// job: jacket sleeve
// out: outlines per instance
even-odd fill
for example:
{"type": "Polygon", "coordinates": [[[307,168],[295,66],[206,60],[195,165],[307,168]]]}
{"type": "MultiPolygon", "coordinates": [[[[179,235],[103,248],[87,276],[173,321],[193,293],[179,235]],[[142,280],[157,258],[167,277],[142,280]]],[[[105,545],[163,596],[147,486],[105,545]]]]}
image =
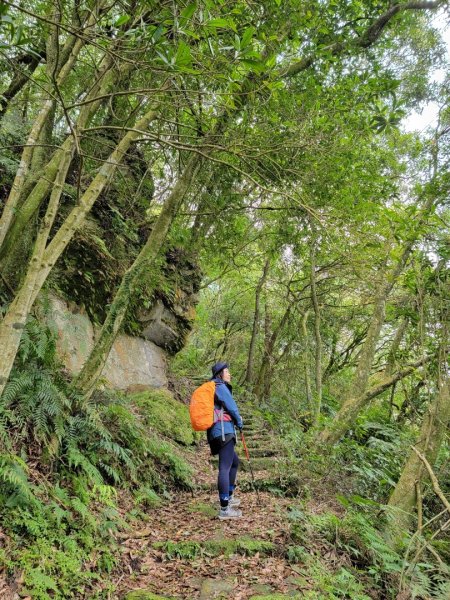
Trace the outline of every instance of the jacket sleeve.
{"type": "Polygon", "coordinates": [[[225,384],[216,385],[216,395],[219,402],[223,403],[224,408],[231,417],[238,428],[242,428],[243,422],[242,417],[240,416],[238,408],[230,392],[225,384]]]}

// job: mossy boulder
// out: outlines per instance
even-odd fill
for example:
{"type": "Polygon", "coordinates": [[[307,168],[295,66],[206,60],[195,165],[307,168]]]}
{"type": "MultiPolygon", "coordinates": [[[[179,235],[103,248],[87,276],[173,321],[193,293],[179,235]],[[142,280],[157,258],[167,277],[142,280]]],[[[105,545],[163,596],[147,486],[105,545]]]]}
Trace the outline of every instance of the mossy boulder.
{"type": "Polygon", "coordinates": [[[170,439],[186,446],[191,445],[195,442],[195,435],[191,427],[188,407],[175,399],[171,393],[165,389],[155,389],[132,394],[131,399],[139,411],[145,424],[170,439]]]}

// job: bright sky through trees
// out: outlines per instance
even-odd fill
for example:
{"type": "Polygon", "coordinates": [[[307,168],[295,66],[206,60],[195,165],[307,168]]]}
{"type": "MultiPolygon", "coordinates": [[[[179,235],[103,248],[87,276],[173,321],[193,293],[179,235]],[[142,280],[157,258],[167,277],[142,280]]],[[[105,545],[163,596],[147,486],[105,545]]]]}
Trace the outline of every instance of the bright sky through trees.
{"type": "MultiPolygon", "coordinates": [[[[404,119],[403,123],[405,131],[423,131],[436,123],[439,107],[436,102],[428,102],[423,107],[421,111],[414,111],[404,119]]],[[[442,37],[446,47],[446,58],[450,60],[450,24],[445,21],[445,15],[441,14],[435,18],[435,23],[441,31],[442,37]]],[[[430,74],[430,81],[437,83],[443,83],[447,72],[443,68],[439,68],[430,74]]]]}

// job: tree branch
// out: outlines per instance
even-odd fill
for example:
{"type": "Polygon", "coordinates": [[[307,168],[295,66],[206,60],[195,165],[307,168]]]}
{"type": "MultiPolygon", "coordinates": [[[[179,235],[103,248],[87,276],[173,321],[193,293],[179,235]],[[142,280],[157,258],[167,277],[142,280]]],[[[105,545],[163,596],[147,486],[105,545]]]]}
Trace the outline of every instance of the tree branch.
{"type": "MultiPolygon", "coordinates": [[[[392,19],[396,15],[407,10],[436,10],[445,4],[444,0],[439,0],[435,1],[411,2],[403,4],[396,4],[375,20],[367,29],[360,38],[347,41],[337,41],[322,49],[334,55],[344,54],[347,51],[353,48],[359,48],[366,49],[375,43],[381,35],[384,29],[392,19]]],[[[294,76],[310,67],[318,58],[318,53],[313,53],[290,65],[279,76],[283,78],[289,78],[294,76]]]]}
{"type": "Polygon", "coordinates": [[[425,456],[413,446],[411,446],[412,449],[423,463],[427,470],[434,490],[436,494],[440,499],[444,505],[448,513],[450,514],[450,503],[445,496],[440,487],[436,476],[431,466],[425,456]]]}

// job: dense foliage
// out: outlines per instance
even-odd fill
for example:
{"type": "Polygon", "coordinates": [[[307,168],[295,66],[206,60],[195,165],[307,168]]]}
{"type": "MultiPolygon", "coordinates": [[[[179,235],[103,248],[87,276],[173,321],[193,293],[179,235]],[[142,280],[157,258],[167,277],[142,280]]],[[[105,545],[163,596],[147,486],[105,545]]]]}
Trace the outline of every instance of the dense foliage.
{"type": "MultiPolygon", "coordinates": [[[[116,534],[170,489],[191,487],[192,471],[185,459],[195,439],[189,429],[186,408],[168,392],[142,392],[126,396],[99,389],[103,367],[119,331],[142,335],[147,317],[156,306],[165,312],[171,337],[160,343],[173,358],[171,367],[180,387],[187,378],[203,378],[213,360],[228,359],[240,396],[252,403],[279,436],[288,458],[277,489],[282,494],[299,492],[298,473],[315,473],[330,481],[325,493],[339,493],[348,515],[315,517],[301,510],[291,518],[302,526],[292,548],[292,560],[304,555],[305,531],[331,542],[369,570],[378,593],[393,596],[407,580],[411,597],[447,597],[448,517],[441,504],[449,494],[448,429],[450,418],[448,378],[449,260],[449,148],[448,63],[441,32],[449,17],[447,1],[419,2],[312,0],[157,2],[150,0],[108,4],[101,0],[0,2],[1,61],[0,130],[0,303],[0,495],[2,572],[33,598],[108,597],[114,585],[100,583],[119,560],[116,534]],[[47,293],[61,295],[85,309],[99,329],[92,349],[79,374],[70,373],[58,362],[55,334],[46,324],[47,293]],[[405,130],[405,118],[430,103],[438,107],[436,120],[416,133],[405,130]]],[[[336,597],[367,597],[360,583],[341,572],[336,597]]]]}

